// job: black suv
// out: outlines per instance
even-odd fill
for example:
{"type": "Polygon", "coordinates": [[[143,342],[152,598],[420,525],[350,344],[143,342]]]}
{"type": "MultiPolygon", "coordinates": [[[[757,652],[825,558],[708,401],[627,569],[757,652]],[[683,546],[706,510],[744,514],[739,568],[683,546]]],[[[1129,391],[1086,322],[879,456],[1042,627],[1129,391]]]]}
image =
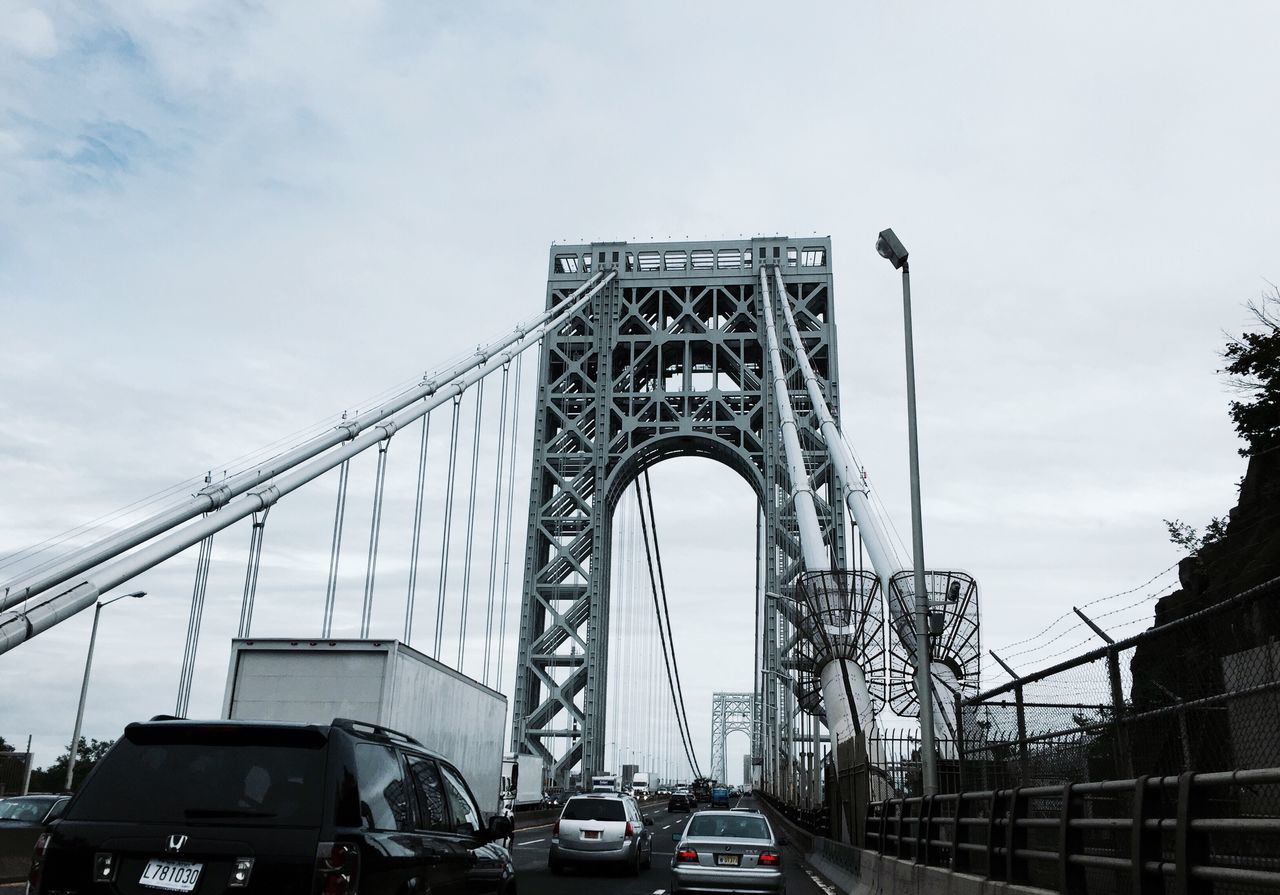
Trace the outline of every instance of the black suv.
{"type": "Polygon", "coordinates": [[[37,842],[28,891],[37,895],[168,892],[324,895],[402,895],[428,891],[436,895],[516,892],[511,854],[498,841],[511,835],[510,819],[495,816],[486,824],[462,775],[448,761],[400,733],[360,722],[336,719],[329,726],[255,722],[165,720],[132,724],[93,770],[61,816],[37,842]]]}

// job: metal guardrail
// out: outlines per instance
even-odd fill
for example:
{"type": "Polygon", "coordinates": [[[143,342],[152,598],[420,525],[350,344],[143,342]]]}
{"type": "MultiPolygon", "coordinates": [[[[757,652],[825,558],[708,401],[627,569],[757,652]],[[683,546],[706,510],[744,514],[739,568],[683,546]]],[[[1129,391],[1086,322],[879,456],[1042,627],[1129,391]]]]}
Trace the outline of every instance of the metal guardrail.
{"type": "Polygon", "coordinates": [[[1203,893],[1280,891],[1280,819],[1274,809],[1280,788],[1280,768],[1274,768],[1032,787],[885,800],[870,805],[863,846],[882,855],[1002,882],[1028,885],[1066,893],[1146,892],[1203,893]]]}

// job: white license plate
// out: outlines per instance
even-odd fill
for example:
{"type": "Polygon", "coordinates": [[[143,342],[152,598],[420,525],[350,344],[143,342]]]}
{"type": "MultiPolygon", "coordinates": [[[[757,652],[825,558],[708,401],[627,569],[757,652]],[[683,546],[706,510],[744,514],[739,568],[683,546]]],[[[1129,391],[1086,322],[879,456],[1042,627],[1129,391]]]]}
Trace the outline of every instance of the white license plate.
{"type": "Polygon", "coordinates": [[[600,839],[601,835],[601,831],[592,830],[584,831],[584,839],[596,840],[600,839]]]}
{"type": "Polygon", "coordinates": [[[721,854],[716,856],[716,861],[717,865],[726,866],[739,866],[740,860],[740,856],[733,854],[721,854]]]}
{"type": "Polygon", "coordinates": [[[203,864],[179,862],[152,859],[146,866],[139,881],[140,885],[152,888],[180,892],[190,892],[194,890],[199,878],[203,864]]]}

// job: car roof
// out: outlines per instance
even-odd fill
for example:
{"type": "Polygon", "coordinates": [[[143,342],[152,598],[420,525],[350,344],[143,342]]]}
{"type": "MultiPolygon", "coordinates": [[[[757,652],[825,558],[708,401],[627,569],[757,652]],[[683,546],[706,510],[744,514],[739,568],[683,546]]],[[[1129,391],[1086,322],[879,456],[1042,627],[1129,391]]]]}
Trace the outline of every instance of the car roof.
{"type": "Polygon", "coordinates": [[[611,792],[596,792],[576,794],[571,797],[573,799],[602,799],[606,800],[613,799],[631,798],[624,793],[609,791],[611,792]]]}
{"type": "Polygon", "coordinates": [[[335,731],[340,731],[357,739],[399,746],[407,750],[417,752],[438,760],[452,763],[444,755],[424,746],[415,739],[396,731],[361,722],[338,718],[327,724],[285,721],[228,719],[183,719],[166,716],[157,716],[148,721],[130,723],[125,729],[160,730],[178,728],[293,730],[313,730],[326,736],[335,731]]]}

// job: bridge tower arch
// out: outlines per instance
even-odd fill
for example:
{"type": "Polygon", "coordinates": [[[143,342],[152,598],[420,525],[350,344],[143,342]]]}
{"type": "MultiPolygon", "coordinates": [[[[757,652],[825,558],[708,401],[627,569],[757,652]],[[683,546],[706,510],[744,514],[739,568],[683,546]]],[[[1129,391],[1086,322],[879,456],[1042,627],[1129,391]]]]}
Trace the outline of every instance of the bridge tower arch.
{"type": "MultiPolygon", "coordinates": [[[[756,601],[757,667],[769,670],[755,682],[763,694],[753,728],[753,754],[772,768],[793,710],[791,691],[775,685],[790,627],[774,602],[762,596],[786,589],[802,570],[798,535],[764,345],[764,303],[758,297],[760,265],[780,265],[806,349],[832,407],[839,407],[829,239],[773,237],[731,241],[630,244],[617,242],[551,246],[546,305],[552,308],[593,277],[612,271],[616,276],[561,326],[545,335],[540,351],[527,536],[513,712],[512,748],[542,757],[563,784],[576,769],[586,776],[605,769],[605,756],[611,539],[614,508],[642,470],[673,456],[703,456],[729,465],[750,484],[759,499],[761,579],[756,601]]],[[[820,517],[837,568],[846,567],[846,526],[839,483],[810,415],[809,401],[788,345],[783,358],[820,517]]]]}

